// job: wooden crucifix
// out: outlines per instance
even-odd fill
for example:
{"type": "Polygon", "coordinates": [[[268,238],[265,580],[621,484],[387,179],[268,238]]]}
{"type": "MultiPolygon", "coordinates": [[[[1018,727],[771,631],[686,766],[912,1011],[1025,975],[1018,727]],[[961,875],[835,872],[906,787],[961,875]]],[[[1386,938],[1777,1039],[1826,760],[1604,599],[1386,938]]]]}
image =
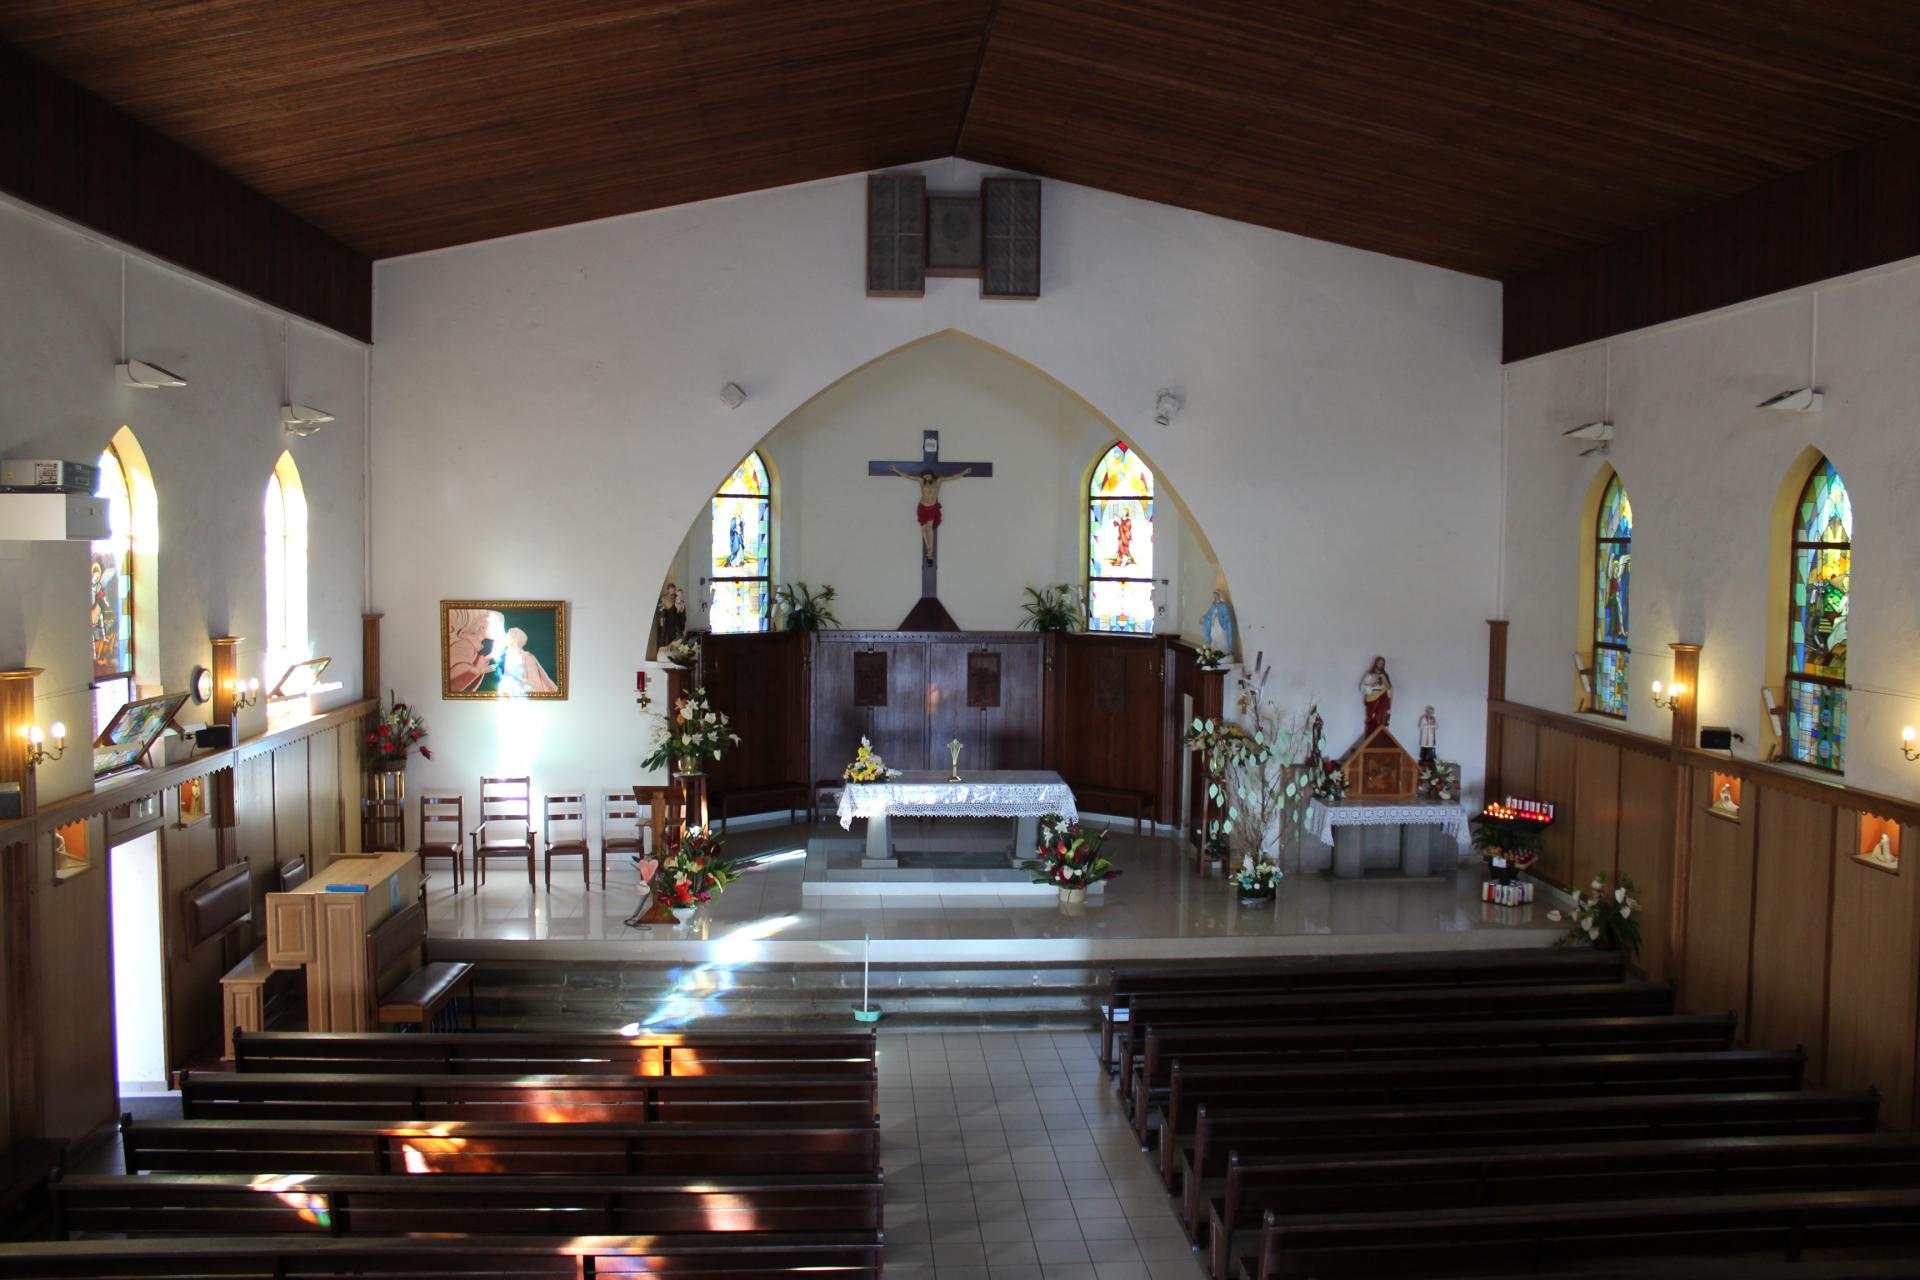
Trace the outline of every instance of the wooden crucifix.
{"type": "Polygon", "coordinates": [[[940,456],[939,431],[923,431],[923,457],[912,461],[869,461],[869,476],[898,477],[913,481],[920,493],[916,507],[922,580],[921,599],[900,626],[902,630],[960,630],[937,600],[937,533],[941,520],[940,488],[946,481],[971,476],[992,477],[992,463],[943,461],[940,456]]]}

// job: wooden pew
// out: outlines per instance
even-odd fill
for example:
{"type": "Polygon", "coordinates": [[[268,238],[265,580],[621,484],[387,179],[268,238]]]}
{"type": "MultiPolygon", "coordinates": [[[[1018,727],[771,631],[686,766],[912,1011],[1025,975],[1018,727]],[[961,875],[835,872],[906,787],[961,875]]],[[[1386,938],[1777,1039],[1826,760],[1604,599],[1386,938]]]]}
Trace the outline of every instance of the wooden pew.
{"type": "Polygon", "coordinates": [[[1243,1280],[1277,1280],[1396,1275],[1441,1276],[1557,1271],[1575,1257],[1585,1265],[1615,1259],[1711,1254],[1729,1260],[1742,1254],[1788,1261],[1845,1250],[1857,1257],[1870,1249],[1909,1259],[1920,1246],[1920,1189],[1882,1189],[1616,1201],[1587,1206],[1509,1207],[1290,1217],[1268,1216],[1259,1257],[1237,1259],[1234,1273],[1243,1280]]]}
{"type": "Polygon", "coordinates": [[[435,1238],[338,1238],[286,1236],[41,1242],[0,1246],[0,1276],[72,1280],[94,1277],[127,1277],[240,1276],[271,1280],[303,1280],[350,1275],[374,1277],[484,1277],[488,1280],[575,1280],[584,1275],[638,1275],[736,1280],[881,1280],[882,1239],[878,1231],[842,1233],[570,1237],[459,1236],[435,1238]]]}
{"type": "Polygon", "coordinates": [[[1100,1010],[1101,1065],[1112,1068],[1115,1028],[1128,1022],[1135,997],[1158,994],[1202,997],[1235,994],[1492,985],[1596,984],[1622,981],[1625,964],[1617,953],[1543,950],[1512,952],[1299,957],[1256,964],[1111,970],[1107,1000],[1100,1010]]]}
{"type": "MultiPolygon", "coordinates": [[[[428,920],[424,902],[415,901],[395,913],[367,934],[365,970],[373,999],[372,1024],[376,1027],[405,1023],[417,1024],[423,1032],[431,1032],[440,1011],[447,1008],[464,992],[467,1002],[469,1031],[477,1027],[477,1012],[473,997],[473,964],[428,960],[428,920]]],[[[236,1034],[234,1053],[238,1059],[240,1034],[236,1034]]],[[[378,1036],[378,1032],[356,1034],[378,1036]]]]}
{"type": "Polygon", "coordinates": [[[499,1121],[563,1123],[760,1122],[848,1124],[869,1122],[877,1117],[877,1083],[873,1077],[742,1076],[634,1077],[603,1075],[550,1075],[502,1076],[410,1074],[345,1074],[185,1072],[181,1079],[182,1114],[185,1119],[348,1119],[368,1121],[499,1121]]]}
{"type": "Polygon", "coordinates": [[[1197,1028],[1165,1032],[1149,1029],[1125,1097],[1131,1105],[1135,1130],[1144,1140],[1151,1106],[1163,1099],[1176,1058],[1190,1071],[1202,1067],[1257,1064],[1265,1062],[1364,1061],[1411,1057],[1436,1058],[1596,1053],[1709,1052],[1731,1048],[1735,1029],[1734,1015],[1567,1019],[1524,1019],[1466,1022],[1346,1024],[1276,1027],[1197,1028]]]}
{"type": "Polygon", "coordinates": [[[1670,984],[1604,983],[1592,984],[1287,993],[1251,997],[1185,997],[1170,995],[1142,996],[1133,1005],[1129,1021],[1117,1030],[1115,1051],[1121,1071],[1130,1071],[1148,1030],[1168,1031],[1180,1027],[1210,1027],[1350,1022],[1470,1020],[1589,1017],[1658,1016],[1674,1013],[1675,990],[1670,984]]]}
{"type": "Polygon", "coordinates": [[[193,1235],[265,1234],[380,1235],[463,1233],[510,1235],[613,1235],[843,1232],[878,1231],[882,1224],[882,1183],[879,1173],[843,1175],[759,1175],[609,1178],[436,1175],[409,1177],[346,1175],[157,1174],[68,1176],[53,1186],[57,1230],[66,1237],[106,1233],[193,1235]]]}
{"type": "Polygon", "coordinates": [[[1324,1109],[1235,1110],[1200,1105],[1192,1140],[1178,1155],[1181,1217],[1191,1234],[1206,1231],[1205,1200],[1221,1194],[1229,1157],[1236,1152],[1245,1165],[1295,1157],[1596,1141],[1647,1141],[1693,1137],[1784,1136],[1799,1134],[1872,1134],[1877,1128],[1881,1097],[1878,1091],[1805,1091],[1557,1098],[1507,1097],[1474,1102],[1324,1109]]]}
{"type": "Polygon", "coordinates": [[[872,1033],[779,1036],[721,1033],[561,1036],[495,1032],[405,1035],[370,1033],[254,1032],[236,1038],[235,1069],[240,1072],[431,1073],[672,1075],[676,1074],[833,1075],[867,1076],[875,1070],[875,1039],[872,1033]]]}
{"type": "Polygon", "coordinates": [[[1382,1155],[1306,1157],[1251,1166],[1230,1162],[1224,1197],[1211,1202],[1207,1235],[1210,1273],[1219,1280],[1230,1275],[1231,1259],[1269,1212],[1287,1216],[1526,1204],[1578,1204],[1607,1200],[1920,1186],[1920,1136],[1883,1134],[1662,1140],[1633,1143],[1592,1143],[1382,1155]]]}
{"type": "Polygon", "coordinates": [[[727,1124],[560,1125],[536,1123],[387,1124],[340,1121],[137,1121],[125,1116],[120,1128],[127,1173],[549,1174],[608,1176],[674,1175],[683,1177],[777,1172],[839,1175],[880,1170],[879,1130],[876,1122],[839,1126],[727,1124]]]}
{"type": "Polygon", "coordinates": [[[1181,1135],[1191,1131],[1201,1102],[1224,1107],[1258,1105],[1283,1097],[1293,1106],[1343,1107],[1411,1103],[1609,1095],[1795,1091],[1802,1085],[1805,1054],[1747,1050],[1699,1054],[1593,1055],[1322,1064],[1299,1067],[1204,1069],[1189,1073],[1175,1063],[1167,1103],[1160,1110],[1160,1176],[1171,1187],[1181,1135]]]}

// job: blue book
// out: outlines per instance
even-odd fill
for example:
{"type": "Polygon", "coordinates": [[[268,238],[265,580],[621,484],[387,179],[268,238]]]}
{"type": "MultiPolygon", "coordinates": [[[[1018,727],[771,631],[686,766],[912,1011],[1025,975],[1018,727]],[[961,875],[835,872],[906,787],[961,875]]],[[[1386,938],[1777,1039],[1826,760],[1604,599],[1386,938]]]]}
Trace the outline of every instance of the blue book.
{"type": "Polygon", "coordinates": [[[369,886],[365,884],[332,884],[327,886],[327,892],[364,893],[368,891],[369,886]]]}

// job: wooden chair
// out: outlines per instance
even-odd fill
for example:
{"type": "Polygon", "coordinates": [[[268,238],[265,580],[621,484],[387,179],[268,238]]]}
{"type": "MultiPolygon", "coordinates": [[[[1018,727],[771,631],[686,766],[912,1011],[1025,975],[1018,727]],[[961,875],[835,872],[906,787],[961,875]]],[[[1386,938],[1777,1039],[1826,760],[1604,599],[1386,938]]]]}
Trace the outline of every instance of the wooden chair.
{"type": "Polygon", "coordinates": [[[417,849],[422,865],[422,882],[426,882],[425,865],[431,858],[446,858],[452,869],[453,887],[456,894],[462,882],[462,867],[465,851],[462,844],[462,835],[465,830],[464,797],[459,794],[424,794],[420,801],[420,842],[417,849]]]}
{"type": "MultiPolygon", "coordinates": [[[[562,793],[545,796],[543,807],[544,874],[546,887],[551,891],[553,858],[579,855],[582,861],[583,887],[590,887],[590,859],[592,853],[583,793],[562,793]],[[556,824],[562,829],[559,840],[555,835],[556,824]]],[[[604,880],[604,853],[602,859],[604,880]]]]}
{"type": "Polygon", "coordinates": [[[627,793],[605,793],[602,798],[602,834],[600,850],[601,888],[607,889],[607,863],[609,853],[627,854],[636,858],[643,857],[646,851],[645,829],[642,824],[641,804],[636,795],[643,789],[637,787],[627,793]]]}
{"type": "Polygon", "coordinates": [[[529,776],[515,777],[482,777],[480,790],[479,821],[470,834],[474,871],[473,881],[476,894],[486,880],[486,861],[491,858],[511,858],[524,860],[531,890],[535,886],[535,833],[531,821],[531,789],[529,776]]]}
{"type": "Polygon", "coordinates": [[[363,847],[367,852],[397,851],[405,847],[405,801],[368,796],[362,799],[363,847]]]}
{"type": "Polygon", "coordinates": [[[309,866],[306,858],[296,858],[279,867],[278,874],[279,892],[291,892],[309,878],[309,866]]]}

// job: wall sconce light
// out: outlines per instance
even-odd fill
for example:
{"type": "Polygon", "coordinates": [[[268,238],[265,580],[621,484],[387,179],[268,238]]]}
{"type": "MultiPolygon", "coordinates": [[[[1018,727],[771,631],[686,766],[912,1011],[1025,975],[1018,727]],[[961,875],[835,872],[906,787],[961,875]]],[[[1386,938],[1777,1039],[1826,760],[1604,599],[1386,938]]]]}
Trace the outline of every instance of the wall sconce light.
{"type": "Polygon", "coordinates": [[[1677,682],[1669,686],[1655,679],[1652,683],[1652,695],[1656,705],[1671,712],[1677,710],[1686,691],[1684,684],[1677,682]]]}
{"type": "Polygon", "coordinates": [[[233,687],[233,705],[236,712],[257,704],[260,700],[260,685],[258,679],[250,679],[243,683],[236,680],[233,687]]]}
{"type": "Polygon", "coordinates": [[[1910,725],[1904,728],[1902,732],[1902,753],[1908,761],[1920,760],[1920,750],[1916,750],[1916,728],[1910,725]]]}
{"type": "Polygon", "coordinates": [[[59,759],[64,755],[66,731],[63,722],[54,722],[51,727],[52,748],[46,745],[47,736],[38,725],[26,729],[26,735],[28,742],[27,767],[30,772],[46,761],[59,759]]]}

